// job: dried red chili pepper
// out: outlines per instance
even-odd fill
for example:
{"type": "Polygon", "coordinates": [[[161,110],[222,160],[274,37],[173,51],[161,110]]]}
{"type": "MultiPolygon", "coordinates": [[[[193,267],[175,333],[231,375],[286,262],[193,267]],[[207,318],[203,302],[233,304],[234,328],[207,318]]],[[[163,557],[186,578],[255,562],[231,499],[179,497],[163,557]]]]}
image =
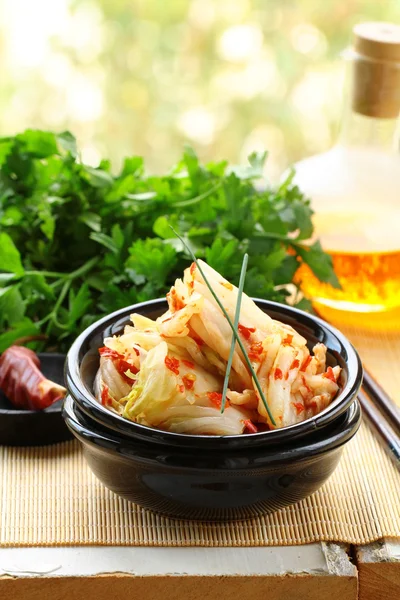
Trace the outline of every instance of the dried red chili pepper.
{"type": "Polygon", "coordinates": [[[0,387],[10,401],[17,407],[21,409],[32,410],[43,410],[64,397],[66,393],[66,389],[62,386],[46,378],[40,370],[40,361],[37,355],[31,350],[27,348],[18,346],[11,346],[0,356],[0,387]]]}

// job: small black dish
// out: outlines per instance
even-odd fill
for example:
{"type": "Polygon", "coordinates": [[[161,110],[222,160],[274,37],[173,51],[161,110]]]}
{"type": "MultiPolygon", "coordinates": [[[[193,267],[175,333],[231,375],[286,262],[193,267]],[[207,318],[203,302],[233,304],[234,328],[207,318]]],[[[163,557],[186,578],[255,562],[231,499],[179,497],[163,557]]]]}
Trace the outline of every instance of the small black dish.
{"type": "MultiPolygon", "coordinates": [[[[62,401],[60,400],[50,407],[42,411],[37,411],[17,409],[0,390],[0,445],[15,446],[41,446],[65,441],[73,437],[62,417],[62,401]]],[[[59,384],[64,385],[63,369],[66,355],[53,353],[39,353],[38,356],[40,360],[41,370],[46,377],[59,384]]]]}
{"type": "Polygon", "coordinates": [[[64,417],[68,426],[82,445],[85,457],[91,470],[106,487],[122,497],[146,508],[171,517],[214,521],[237,520],[250,518],[274,511],[301,500],[315,491],[325,482],[335,469],[342,453],[343,447],[355,434],[361,422],[361,411],[357,400],[342,414],[323,430],[316,430],[304,440],[297,440],[269,447],[257,446],[252,448],[209,450],[191,449],[130,438],[108,430],[82,412],[69,394],[64,402],[64,417]]]}
{"type": "Polygon", "coordinates": [[[68,390],[81,409],[92,419],[116,432],[133,438],[162,444],[166,443],[183,447],[203,449],[240,448],[289,442],[295,438],[304,438],[317,429],[322,429],[346,411],[355,398],[362,381],[362,365],[357,353],[351,344],[343,334],[315,316],[285,305],[254,298],[255,303],[274,319],[279,320],[292,326],[307,339],[310,349],[319,341],[327,346],[327,364],[333,367],[338,364],[342,367],[339,393],[329,406],[319,414],[295,425],[261,433],[233,436],[185,435],[163,431],[137,424],[123,418],[100,404],[93,394],[93,382],[99,366],[99,348],[104,345],[103,338],[121,333],[125,325],[129,323],[129,318],[133,311],[154,319],[167,310],[167,303],[165,299],[159,299],[138,304],[115,312],[101,319],[86,329],[73,344],[68,353],[65,366],[65,379],[68,390]]]}

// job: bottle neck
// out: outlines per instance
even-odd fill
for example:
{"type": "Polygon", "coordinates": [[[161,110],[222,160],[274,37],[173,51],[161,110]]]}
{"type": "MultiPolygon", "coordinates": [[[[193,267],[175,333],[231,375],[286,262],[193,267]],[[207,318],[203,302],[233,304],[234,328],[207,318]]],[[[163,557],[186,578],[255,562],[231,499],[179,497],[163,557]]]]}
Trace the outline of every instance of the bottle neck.
{"type": "Polygon", "coordinates": [[[386,152],[393,153],[400,152],[399,142],[400,124],[399,118],[381,118],[366,116],[358,113],[353,110],[350,105],[345,109],[338,138],[338,144],[342,146],[351,147],[367,147],[386,152]]]}
{"type": "Polygon", "coordinates": [[[400,63],[379,62],[351,51],[345,54],[347,61],[347,69],[344,112],[342,119],[338,142],[341,146],[352,147],[366,147],[385,152],[399,152],[400,116],[400,63]]]}

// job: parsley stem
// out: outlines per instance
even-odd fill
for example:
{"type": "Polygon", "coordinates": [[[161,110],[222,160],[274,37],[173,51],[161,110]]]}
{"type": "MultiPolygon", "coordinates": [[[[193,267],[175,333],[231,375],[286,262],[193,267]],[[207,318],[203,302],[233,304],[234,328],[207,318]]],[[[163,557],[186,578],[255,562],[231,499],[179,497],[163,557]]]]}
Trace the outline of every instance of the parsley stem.
{"type": "MultiPolygon", "coordinates": [[[[50,285],[53,287],[63,282],[63,286],[52,311],[42,319],[35,324],[40,327],[47,323],[46,334],[49,334],[52,324],[56,325],[60,329],[67,329],[66,325],[62,323],[58,320],[58,311],[62,304],[74,279],[82,276],[93,268],[99,260],[99,257],[94,257],[86,262],[79,268],[69,274],[59,273],[59,281],[54,282],[50,285]]],[[[24,273],[29,275],[36,274],[47,275],[51,272],[51,276],[56,276],[54,272],[27,271],[24,273]]]]}
{"type": "Polygon", "coordinates": [[[191,256],[211,293],[227,320],[243,354],[243,355],[251,373],[258,392],[270,419],[272,424],[276,427],[276,423],[273,417],[264,394],[261,387],[246,350],[238,333],[238,332],[223,305],[219,299],[205,275],[193,252],[180,235],[170,226],[174,233],[182,243],[191,256]]]}
{"type": "MultiPolygon", "coordinates": [[[[246,253],[243,259],[240,277],[239,282],[237,300],[235,311],[234,320],[234,327],[237,331],[239,321],[241,305],[242,296],[248,261],[248,254],[246,253]]],[[[221,413],[223,413],[225,409],[227,389],[228,388],[230,372],[231,370],[236,342],[234,335],[232,333],[232,338],[230,351],[227,364],[225,376],[222,393],[221,408],[221,413]]]]}
{"type": "Polygon", "coordinates": [[[294,239],[284,235],[272,232],[257,232],[253,234],[252,239],[274,239],[278,240],[294,245],[294,239]]]}
{"type": "Polygon", "coordinates": [[[174,203],[174,204],[170,205],[175,208],[181,208],[195,204],[206,198],[210,195],[216,191],[222,186],[222,185],[221,181],[215,185],[205,192],[197,196],[190,199],[174,203]]]}
{"type": "Polygon", "coordinates": [[[68,274],[60,272],[44,271],[30,270],[26,270],[23,275],[25,276],[28,275],[28,276],[35,275],[40,275],[45,277],[54,278],[64,278],[68,274]]]}
{"type": "Polygon", "coordinates": [[[80,277],[85,274],[89,271],[99,262],[100,258],[101,257],[97,256],[89,260],[85,263],[79,268],[69,274],[66,274],[66,278],[72,280],[77,278],[80,277]]]}
{"type": "Polygon", "coordinates": [[[72,282],[72,279],[66,279],[62,288],[59,296],[55,304],[53,309],[50,314],[50,319],[46,329],[46,334],[49,334],[52,324],[54,324],[59,327],[64,328],[64,325],[59,322],[57,316],[58,311],[68,292],[72,282]]]}
{"type": "Polygon", "coordinates": [[[100,257],[96,256],[89,260],[80,267],[74,271],[70,273],[48,271],[28,270],[24,272],[24,275],[41,275],[45,277],[63,279],[68,280],[72,280],[77,278],[83,275],[87,272],[91,270],[99,261],[100,257]]]}

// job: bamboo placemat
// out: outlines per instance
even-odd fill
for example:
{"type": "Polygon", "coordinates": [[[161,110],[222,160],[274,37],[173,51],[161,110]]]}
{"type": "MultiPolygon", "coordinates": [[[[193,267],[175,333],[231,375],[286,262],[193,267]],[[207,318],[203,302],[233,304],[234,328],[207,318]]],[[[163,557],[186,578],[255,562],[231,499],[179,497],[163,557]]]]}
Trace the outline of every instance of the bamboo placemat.
{"type": "MultiPolygon", "coordinates": [[[[247,546],[292,545],[329,540],[360,544],[368,543],[385,536],[400,537],[400,476],[367,426],[363,424],[360,431],[346,447],[339,465],[327,483],[312,496],[295,505],[273,514],[247,521],[222,524],[175,520],[162,517],[122,500],[103,487],[89,471],[77,442],[71,442],[43,448],[0,448],[0,499],[1,505],[0,546],[105,545],[190,546],[247,546]]],[[[359,350],[365,363],[400,404],[400,337],[381,334],[372,336],[356,330],[345,330],[359,350]]]]}

